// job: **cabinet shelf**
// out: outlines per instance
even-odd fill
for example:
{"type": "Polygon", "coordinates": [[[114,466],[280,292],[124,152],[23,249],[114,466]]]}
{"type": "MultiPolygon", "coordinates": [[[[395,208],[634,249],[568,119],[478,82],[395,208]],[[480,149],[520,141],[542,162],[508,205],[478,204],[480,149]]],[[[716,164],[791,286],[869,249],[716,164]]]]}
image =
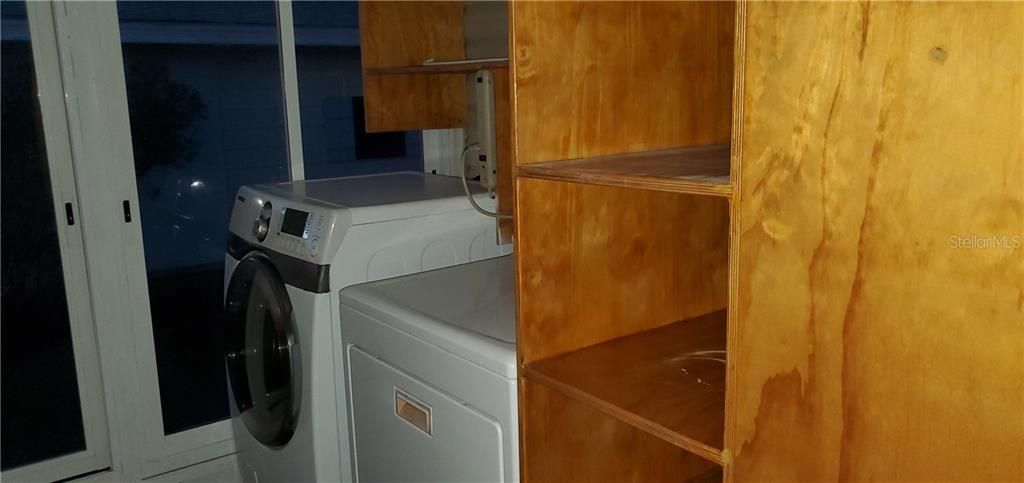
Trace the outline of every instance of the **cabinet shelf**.
{"type": "Polygon", "coordinates": [[[366,75],[398,75],[421,74],[447,74],[470,73],[482,69],[508,68],[508,58],[487,58],[485,59],[473,59],[463,60],[430,62],[419,65],[393,67],[365,68],[366,75]]]}
{"type": "Polygon", "coordinates": [[[733,189],[730,179],[730,156],[729,145],[711,145],[632,153],[559,161],[519,165],[519,175],[539,178],[611,186],[626,187],[724,197],[732,197],[733,189]]]}
{"type": "Polygon", "coordinates": [[[697,351],[724,350],[726,338],[726,314],[723,310],[617,339],[527,365],[524,375],[527,379],[546,386],[645,432],[720,465],[724,464],[722,453],[724,429],[725,395],[725,364],[714,360],[687,355],[697,351]]]}

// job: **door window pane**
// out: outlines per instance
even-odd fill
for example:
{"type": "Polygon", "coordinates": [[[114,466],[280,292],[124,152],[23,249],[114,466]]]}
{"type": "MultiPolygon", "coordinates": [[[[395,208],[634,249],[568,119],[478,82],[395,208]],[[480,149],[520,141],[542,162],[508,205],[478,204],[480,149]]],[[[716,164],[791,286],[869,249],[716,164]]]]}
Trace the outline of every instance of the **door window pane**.
{"type": "Polygon", "coordinates": [[[222,349],[222,318],[223,270],[229,211],[239,185],[285,181],[289,179],[275,4],[271,2],[120,2],[118,7],[154,335],[165,434],[171,434],[230,417],[222,349]]]}
{"type": "Polygon", "coordinates": [[[358,26],[358,6],[356,2],[304,1],[292,3],[295,31],[297,72],[300,102],[305,173],[306,179],[313,179],[408,170],[423,171],[422,139],[419,131],[379,133],[366,133],[363,122],[362,78],[358,26]]]}
{"type": "Polygon", "coordinates": [[[0,378],[0,436],[0,465],[4,470],[80,451],[86,448],[57,225],[66,221],[55,214],[36,89],[24,2],[2,1],[0,5],[0,63],[0,103],[2,107],[0,155],[0,221],[0,266],[2,290],[0,309],[0,378]]]}

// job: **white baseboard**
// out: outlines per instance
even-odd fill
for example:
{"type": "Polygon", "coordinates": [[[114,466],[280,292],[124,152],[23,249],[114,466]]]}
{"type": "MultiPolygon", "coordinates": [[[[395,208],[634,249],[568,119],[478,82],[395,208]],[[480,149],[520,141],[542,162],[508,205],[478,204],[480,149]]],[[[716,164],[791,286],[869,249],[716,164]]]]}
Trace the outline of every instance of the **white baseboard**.
{"type": "MultiPolygon", "coordinates": [[[[239,470],[237,454],[231,454],[178,469],[142,480],[146,482],[163,483],[243,483],[239,470]]],[[[75,483],[119,483],[127,481],[122,474],[112,471],[106,471],[88,475],[84,477],[72,480],[75,483]]]]}

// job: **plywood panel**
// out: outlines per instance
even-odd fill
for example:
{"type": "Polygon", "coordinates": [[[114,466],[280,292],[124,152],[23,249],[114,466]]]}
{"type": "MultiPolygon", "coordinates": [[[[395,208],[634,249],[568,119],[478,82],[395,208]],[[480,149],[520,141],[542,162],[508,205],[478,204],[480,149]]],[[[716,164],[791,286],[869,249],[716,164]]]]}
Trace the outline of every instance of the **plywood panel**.
{"type": "Polygon", "coordinates": [[[513,94],[517,136],[516,157],[519,164],[703,144],[727,143],[730,137],[734,10],[732,2],[513,2],[511,7],[513,94]]]}
{"type": "Polygon", "coordinates": [[[724,463],[722,456],[724,425],[725,366],[720,355],[708,353],[716,350],[724,353],[726,338],[726,319],[724,310],[623,337],[527,365],[522,373],[525,378],[547,386],[600,411],[688,451],[720,464],[724,463]]]}
{"type": "Polygon", "coordinates": [[[729,145],[712,145],[602,156],[582,159],[527,164],[519,167],[519,174],[526,176],[612,186],[618,186],[714,196],[731,197],[733,191],[729,176],[730,150],[729,145]]]}
{"type": "Polygon", "coordinates": [[[570,482],[575,481],[654,482],[721,481],[721,467],[623,423],[546,387],[527,380],[521,380],[524,404],[520,422],[524,446],[536,449],[524,454],[521,466],[523,480],[531,482],[570,482]]]}
{"type": "Polygon", "coordinates": [[[728,206],[726,199],[519,177],[518,181],[516,231],[518,260],[518,357],[527,363],[726,307],[726,277],[728,206]]]}
{"type": "Polygon", "coordinates": [[[743,130],[738,191],[738,271],[730,352],[735,381],[728,392],[735,408],[726,443],[735,457],[732,480],[1024,481],[1024,246],[1024,114],[1024,3],[771,3],[751,2],[747,7],[743,130]]]}
{"type": "Polygon", "coordinates": [[[464,74],[371,75],[366,73],[369,69],[419,65],[428,60],[459,60],[465,58],[462,9],[462,2],[379,2],[361,1],[359,7],[362,63],[364,72],[363,84],[367,130],[372,132],[402,130],[462,127],[466,108],[464,74]]]}

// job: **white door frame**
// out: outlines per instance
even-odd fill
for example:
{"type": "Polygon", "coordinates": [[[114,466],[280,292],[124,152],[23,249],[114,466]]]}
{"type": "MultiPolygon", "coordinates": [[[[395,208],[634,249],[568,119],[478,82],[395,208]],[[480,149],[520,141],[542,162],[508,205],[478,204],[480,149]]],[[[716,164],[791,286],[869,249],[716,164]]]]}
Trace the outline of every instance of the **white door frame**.
{"type": "Polygon", "coordinates": [[[290,176],[292,181],[305,180],[300,106],[293,16],[292,7],[292,0],[277,0],[277,12],[280,64],[281,68],[282,86],[287,128],[286,133],[288,151],[290,176]]]}
{"type": "Polygon", "coordinates": [[[144,478],[234,452],[229,420],[167,436],[164,433],[139,210],[119,26],[116,2],[54,1],[55,22],[59,37],[61,67],[72,121],[70,127],[76,158],[85,161],[75,166],[83,198],[82,203],[86,243],[90,260],[98,260],[94,283],[96,300],[114,301],[97,310],[97,329],[105,381],[114,455],[113,469],[129,480],[144,478]],[[132,212],[131,223],[124,220],[122,205],[126,200],[132,212]]]}
{"type": "MultiPolygon", "coordinates": [[[[75,173],[82,198],[83,229],[94,299],[116,302],[95,305],[95,316],[111,439],[113,472],[127,480],[138,480],[233,453],[235,448],[229,419],[166,436],[164,431],[141,227],[117,9],[116,2],[84,2],[52,0],[52,10],[67,108],[72,151],[76,160],[75,173]],[[125,200],[132,209],[132,221],[126,223],[120,211],[125,200]]],[[[284,0],[276,5],[279,22],[289,22],[288,29],[279,29],[283,96],[286,108],[291,176],[302,178],[301,131],[290,2],[284,0]]]]}
{"type": "Polygon", "coordinates": [[[4,471],[1,478],[12,481],[32,480],[39,481],[52,481],[106,468],[110,465],[110,449],[98,352],[83,242],[82,223],[68,224],[65,220],[65,203],[72,203],[72,217],[79,218],[80,206],[75,180],[68,128],[68,116],[65,110],[51,4],[46,2],[26,2],[29,42],[31,46],[52,195],[64,279],[86,450],[4,471]]]}

